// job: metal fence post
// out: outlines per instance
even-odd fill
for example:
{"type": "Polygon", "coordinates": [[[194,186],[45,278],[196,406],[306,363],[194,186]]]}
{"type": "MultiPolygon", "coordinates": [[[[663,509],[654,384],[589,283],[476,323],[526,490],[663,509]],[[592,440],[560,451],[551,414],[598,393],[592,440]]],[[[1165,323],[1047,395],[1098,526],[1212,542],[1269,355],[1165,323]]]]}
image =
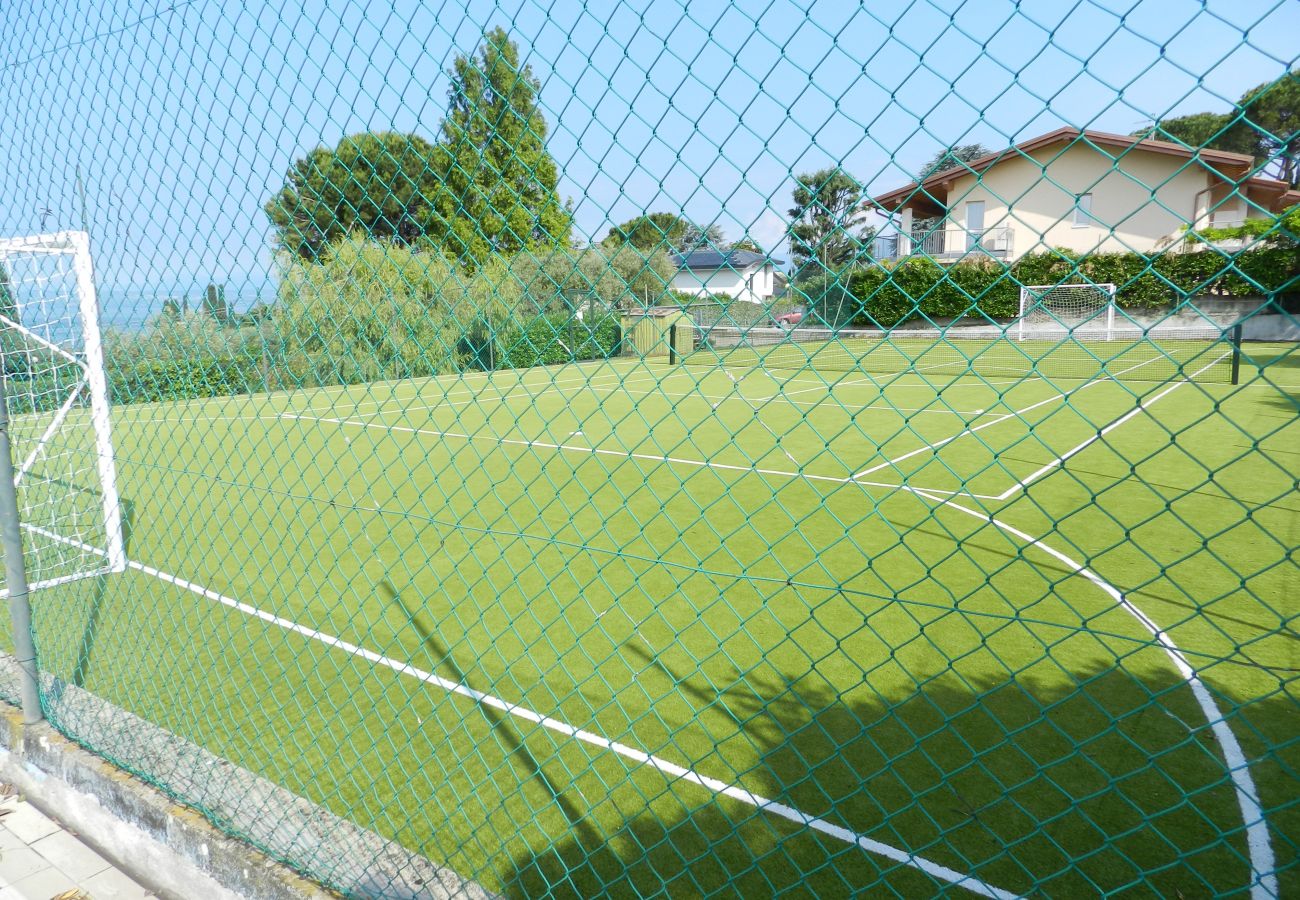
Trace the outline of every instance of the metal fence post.
{"type": "Polygon", "coordinates": [[[31,627],[31,609],[23,555],[10,440],[5,377],[0,373],[0,542],[3,548],[15,660],[19,670],[19,690],[24,723],[33,724],[43,719],[39,698],[35,647],[31,627]]]}

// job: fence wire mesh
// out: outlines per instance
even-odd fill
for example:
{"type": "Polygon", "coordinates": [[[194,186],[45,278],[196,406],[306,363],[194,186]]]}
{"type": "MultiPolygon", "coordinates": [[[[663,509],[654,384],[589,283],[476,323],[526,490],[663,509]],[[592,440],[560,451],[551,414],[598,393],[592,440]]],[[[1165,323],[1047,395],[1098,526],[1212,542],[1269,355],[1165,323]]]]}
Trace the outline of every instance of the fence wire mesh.
{"type": "Polygon", "coordinates": [[[353,896],[888,894],[1278,896],[1298,893],[1296,642],[1300,377],[1300,7],[1292,3],[904,3],[471,2],[458,6],[64,0],[0,17],[0,342],[23,509],[67,511],[24,524],[43,712],[54,726],[323,884],[353,896]],[[85,233],[94,281],[45,291],[38,236],[85,233]]]}

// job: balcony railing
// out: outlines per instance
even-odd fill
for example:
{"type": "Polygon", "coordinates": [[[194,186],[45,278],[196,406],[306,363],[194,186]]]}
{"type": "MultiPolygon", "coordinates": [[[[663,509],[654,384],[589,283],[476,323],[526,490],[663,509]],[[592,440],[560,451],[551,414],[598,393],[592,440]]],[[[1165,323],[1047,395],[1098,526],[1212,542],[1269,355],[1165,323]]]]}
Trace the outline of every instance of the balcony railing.
{"type": "Polygon", "coordinates": [[[876,238],[873,247],[873,256],[877,259],[896,259],[913,254],[923,254],[935,259],[955,260],[967,257],[984,255],[1004,258],[1012,251],[1014,234],[1011,225],[1002,225],[978,231],[953,226],[913,235],[909,240],[900,234],[887,235],[876,238]]]}

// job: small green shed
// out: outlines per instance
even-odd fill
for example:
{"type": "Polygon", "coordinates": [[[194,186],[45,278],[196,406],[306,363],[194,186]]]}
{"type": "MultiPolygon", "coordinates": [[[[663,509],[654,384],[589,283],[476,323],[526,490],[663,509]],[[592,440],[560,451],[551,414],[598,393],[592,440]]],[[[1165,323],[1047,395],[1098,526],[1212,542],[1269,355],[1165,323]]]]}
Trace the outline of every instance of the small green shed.
{"type": "Polygon", "coordinates": [[[651,307],[625,313],[623,317],[623,354],[644,357],[666,357],[670,355],[670,342],[675,341],[673,347],[679,354],[688,351],[692,348],[694,322],[691,317],[679,307],[651,307]]]}

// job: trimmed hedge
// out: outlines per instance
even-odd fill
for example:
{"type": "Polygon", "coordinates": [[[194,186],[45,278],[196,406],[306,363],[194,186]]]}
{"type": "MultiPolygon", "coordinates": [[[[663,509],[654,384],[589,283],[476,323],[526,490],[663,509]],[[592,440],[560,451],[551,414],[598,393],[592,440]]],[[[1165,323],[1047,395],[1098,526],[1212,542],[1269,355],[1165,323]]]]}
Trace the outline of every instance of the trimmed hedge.
{"type": "Polygon", "coordinates": [[[147,360],[123,369],[110,368],[107,373],[111,403],[119,404],[205,398],[243,394],[262,389],[262,376],[247,359],[228,357],[210,357],[167,360],[147,360]]]}
{"type": "Polygon", "coordinates": [[[620,334],[619,324],[612,318],[603,318],[593,324],[562,314],[535,317],[524,324],[507,329],[499,339],[499,352],[495,362],[497,368],[525,368],[587,360],[606,359],[616,355],[620,334]]]}
{"type": "Polygon", "coordinates": [[[1024,256],[1009,267],[992,259],[974,260],[943,266],[924,256],[910,257],[893,266],[880,265],[813,280],[801,288],[813,313],[833,328],[852,325],[891,327],[919,317],[1005,319],[1018,315],[1020,285],[1081,281],[1116,284],[1118,305],[1135,310],[1168,308],[1200,295],[1235,297],[1272,296],[1288,309],[1300,299],[1300,248],[1260,248],[1226,256],[1216,252],[1172,253],[1152,258],[1137,254],[1109,254],[1074,255],[1061,250],[1024,256]]]}

